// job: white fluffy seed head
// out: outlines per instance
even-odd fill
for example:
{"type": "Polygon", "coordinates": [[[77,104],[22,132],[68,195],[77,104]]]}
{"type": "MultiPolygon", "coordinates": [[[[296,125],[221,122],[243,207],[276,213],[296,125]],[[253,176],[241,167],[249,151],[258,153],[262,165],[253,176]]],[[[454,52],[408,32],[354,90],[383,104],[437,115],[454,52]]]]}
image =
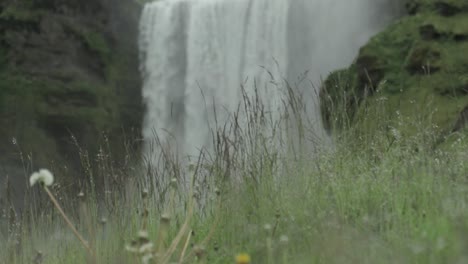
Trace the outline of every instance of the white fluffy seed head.
{"type": "Polygon", "coordinates": [[[40,169],[39,172],[34,172],[30,177],[30,186],[32,186],[36,184],[37,182],[42,183],[46,186],[49,186],[53,184],[54,180],[53,174],[48,170],[46,169],[40,169]]]}

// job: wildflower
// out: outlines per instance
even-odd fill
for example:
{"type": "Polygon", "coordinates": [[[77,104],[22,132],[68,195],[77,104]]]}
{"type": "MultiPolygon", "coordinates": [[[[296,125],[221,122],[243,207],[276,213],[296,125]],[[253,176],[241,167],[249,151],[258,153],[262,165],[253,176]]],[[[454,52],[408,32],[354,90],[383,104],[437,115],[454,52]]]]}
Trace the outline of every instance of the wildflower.
{"type": "Polygon", "coordinates": [[[34,172],[30,177],[30,186],[32,186],[38,182],[44,184],[45,186],[49,186],[53,184],[54,180],[53,174],[48,170],[46,169],[40,169],[39,172],[34,172]]]}
{"type": "Polygon", "coordinates": [[[396,140],[400,140],[401,138],[401,133],[395,128],[391,128],[391,133],[396,140]]]}
{"type": "Polygon", "coordinates": [[[249,255],[245,253],[241,253],[243,254],[238,254],[236,257],[236,264],[250,264],[251,259],[249,255]]]}

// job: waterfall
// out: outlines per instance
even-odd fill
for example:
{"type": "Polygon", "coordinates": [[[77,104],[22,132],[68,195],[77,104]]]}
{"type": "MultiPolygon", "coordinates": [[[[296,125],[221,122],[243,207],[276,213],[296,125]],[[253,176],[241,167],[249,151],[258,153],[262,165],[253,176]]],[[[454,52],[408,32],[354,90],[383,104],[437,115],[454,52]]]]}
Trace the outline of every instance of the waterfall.
{"type": "Polygon", "coordinates": [[[317,129],[322,131],[317,103],[320,79],[333,70],[350,64],[361,46],[393,17],[389,11],[391,0],[162,0],[146,4],[143,11],[140,24],[140,35],[141,69],[144,81],[143,94],[146,110],[143,131],[144,138],[149,141],[156,133],[163,142],[170,141],[172,146],[181,154],[196,155],[201,147],[209,146],[211,139],[210,130],[218,123],[222,124],[237,108],[242,98],[240,86],[244,85],[245,93],[252,95],[258,87],[259,95],[266,103],[270,111],[280,108],[282,93],[270,85],[272,77],[279,80],[285,79],[303,91],[305,99],[311,103],[308,115],[317,125],[317,129]],[[304,77],[306,71],[309,82],[300,82],[298,76],[304,77]]]}

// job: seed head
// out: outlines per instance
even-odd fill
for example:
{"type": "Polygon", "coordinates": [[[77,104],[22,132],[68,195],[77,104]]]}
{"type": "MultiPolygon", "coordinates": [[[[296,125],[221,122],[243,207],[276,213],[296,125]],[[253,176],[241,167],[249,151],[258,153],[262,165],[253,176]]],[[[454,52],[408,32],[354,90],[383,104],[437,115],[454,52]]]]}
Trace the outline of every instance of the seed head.
{"type": "Polygon", "coordinates": [[[278,219],[281,217],[281,213],[279,209],[277,209],[275,213],[275,218],[278,219]]]}
{"type": "Polygon", "coordinates": [[[30,186],[32,186],[39,182],[40,184],[44,184],[45,186],[49,186],[53,184],[54,180],[53,174],[48,170],[46,169],[40,169],[39,172],[34,172],[30,177],[30,186]]]}
{"type": "Polygon", "coordinates": [[[176,178],[172,178],[170,182],[170,186],[173,188],[176,188],[177,186],[177,179],[176,178]]]}
{"type": "Polygon", "coordinates": [[[171,218],[170,215],[165,213],[165,215],[164,213],[161,217],[161,222],[165,223],[169,223],[171,218]]]}
{"type": "Polygon", "coordinates": [[[139,239],[143,239],[148,240],[149,236],[147,231],[145,230],[140,230],[138,233],[138,237],[139,239]]]}
{"type": "Polygon", "coordinates": [[[143,199],[147,198],[148,194],[148,189],[143,189],[142,193],[142,197],[143,199]]]}

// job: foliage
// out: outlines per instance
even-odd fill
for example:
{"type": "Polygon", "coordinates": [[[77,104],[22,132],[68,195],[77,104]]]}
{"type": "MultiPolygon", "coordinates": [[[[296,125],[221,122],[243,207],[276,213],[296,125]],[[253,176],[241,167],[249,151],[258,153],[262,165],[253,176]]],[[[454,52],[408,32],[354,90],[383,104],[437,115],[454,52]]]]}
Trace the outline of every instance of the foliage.
{"type": "MultiPolygon", "coordinates": [[[[108,193],[100,194],[87,189],[85,197],[77,203],[62,193],[56,184],[49,188],[63,202],[69,201],[64,208],[75,222],[96,253],[97,263],[140,263],[140,259],[125,250],[139,231],[146,230],[150,241],[160,236],[162,216],[168,213],[171,217],[171,225],[161,243],[166,250],[184,229],[179,245],[174,248],[172,261],[178,261],[180,256],[187,256],[185,263],[232,263],[252,259],[252,263],[451,263],[463,262],[466,257],[468,226],[468,201],[466,175],[468,154],[466,133],[458,132],[452,135],[452,142],[440,148],[433,148],[438,139],[437,129],[432,126],[431,104],[412,119],[393,117],[383,100],[369,112],[356,112],[358,123],[349,123],[350,127],[334,140],[334,145],[323,148],[302,149],[293,147],[294,142],[284,141],[281,133],[272,133],[267,128],[281,128],[280,123],[273,124],[258,99],[247,99],[245,113],[236,113],[233,118],[245,116],[248,130],[213,129],[216,136],[214,153],[202,151],[197,162],[183,165],[157,138],[153,150],[138,165],[140,170],[129,164],[122,172],[110,161],[111,153],[104,151],[96,156],[98,172],[106,176],[108,193]],[[122,173],[132,179],[124,189],[112,176],[122,173]],[[414,132],[410,135],[399,129],[413,126],[414,132]],[[178,183],[177,192],[171,191],[174,181],[178,183]],[[400,126],[387,127],[395,121],[401,122],[400,126]],[[193,198],[197,204],[193,207],[189,201],[193,198]],[[189,219],[189,229],[183,224],[189,219]],[[383,120],[374,124],[375,119],[383,120]]],[[[30,211],[42,213],[28,215],[22,228],[11,228],[4,241],[8,241],[8,246],[0,248],[0,257],[12,263],[22,263],[34,258],[41,258],[47,263],[85,263],[88,255],[80,243],[72,238],[54,212],[32,206],[30,211]]],[[[300,146],[307,146],[315,136],[305,121],[298,122],[305,132],[301,135],[300,146]]],[[[301,98],[290,89],[290,102],[300,102],[301,98]]],[[[301,109],[295,109],[296,120],[303,118],[301,109]]],[[[46,197],[34,195],[36,203],[46,197]]],[[[281,122],[287,122],[290,115],[284,115],[281,122]]],[[[84,155],[83,160],[94,158],[84,155]]],[[[56,183],[62,176],[56,175],[56,183]]]]}
{"type": "Polygon", "coordinates": [[[24,22],[37,22],[43,14],[40,10],[33,10],[29,8],[28,9],[29,5],[26,1],[21,1],[25,3],[19,4],[11,4],[6,7],[0,14],[0,20],[12,20],[24,22]]]}
{"type": "MultiPolygon", "coordinates": [[[[423,0],[414,2],[418,7],[409,15],[404,17],[370,40],[361,50],[355,63],[349,68],[330,75],[321,93],[329,96],[327,100],[322,100],[324,112],[330,111],[337,107],[337,115],[341,109],[346,109],[347,115],[352,118],[359,104],[362,109],[358,111],[364,111],[368,108],[376,108],[380,100],[386,100],[390,109],[410,119],[414,114],[415,109],[425,108],[429,103],[433,109],[432,120],[441,133],[447,133],[452,130],[460,112],[468,105],[467,87],[468,57],[468,21],[466,1],[444,1],[423,0]],[[336,79],[337,74],[344,76],[349,80],[345,86],[336,79]],[[352,99],[345,100],[347,104],[343,102],[342,94],[353,94],[352,99]]],[[[325,120],[329,126],[334,127],[338,131],[341,124],[331,124],[330,113],[325,120]]]]}
{"type": "Polygon", "coordinates": [[[93,51],[94,51],[101,56],[106,60],[108,60],[111,55],[111,52],[109,46],[108,46],[106,41],[102,35],[98,33],[94,32],[85,32],[83,34],[86,45],[93,51]]]}

